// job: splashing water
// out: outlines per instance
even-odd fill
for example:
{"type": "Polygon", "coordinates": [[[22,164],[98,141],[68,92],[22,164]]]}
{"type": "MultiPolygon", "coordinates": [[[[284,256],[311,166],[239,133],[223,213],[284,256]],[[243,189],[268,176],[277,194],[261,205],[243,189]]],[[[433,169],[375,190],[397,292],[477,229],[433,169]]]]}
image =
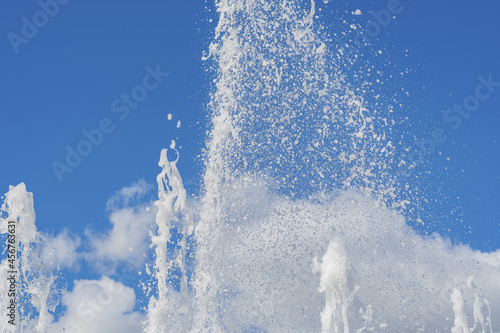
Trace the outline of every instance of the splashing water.
{"type": "Polygon", "coordinates": [[[168,258],[167,247],[171,240],[172,222],[178,222],[179,220],[175,213],[182,213],[185,208],[186,192],[183,186],[182,179],[176,166],[177,160],[170,162],[167,157],[167,149],[162,149],[159,165],[163,170],[157,177],[159,199],[154,203],[157,208],[156,223],[158,227],[157,235],[151,235],[151,245],[155,250],[154,278],[157,284],[156,289],[157,295],[150,298],[148,309],[148,319],[145,323],[144,331],[148,333],[157,333],[175,330],[179,331],[188,329],[189,321],[182,316],[188,318],[190,305],[187,301],[187,277],[185,265],[186,253],[186,239],[188,232],[187,228],[182,229],[183,238],[181,242],[181,249],[175,258],[168,258]],[[173,290],[172,286],[166,284],[176,265],[181,271],[182,276],[181,281],[182,303],[176,302],[177,308],[173,306],[172,301],[173,297],[169,297],[169,288],[173,290]]]}
{"type": "Polygon", "coordinates": [[[326,45],[316,33],[314,24],[315,4],[312,0],[307,9],[295,1],[277,2],[225,0],[216,2],[220,17],[207,59],[214,60],[216,74],[215,89],[211,101],[212,127],[207,144],[203,198],[194,236],[196,245],[194,275],[189,288],[192,301],[191,326],[176,331],[205,332],[438,332],[468,330],[467,317],[472,313],[476,329],[492,329],[488,301],[477,293],[469,296],[476,299],[472,310],[460,305],[456,290],[473,290],[464,283],[474,273],[481,277],[478,281],[498,303],[500,292],[493,281],[499,281],[499,254],[480,254],[467,248],[452,247],[441,237],[425,239],[408,228],[401,214],[386,207],[403,209],[407,202],[395,177],[388,171],[395,166],[389,114],[369,107],[363,97],[342,72],[337,58],[329,53],[326,45]]]}
{"type": "Polygon", "coordinates": [[[315,257],[314,261],[313,272],[321,272],[319,292],[324,292],[326,298],[324,310],[321,313],[322,332],[340,332],[340,326],[343,326],[344,333],[349,332],[349,327],[347,315],[348,307],[359,287],[356,285],[353,291],[349,291],[347,275],[347,260],[345,250],[340,240],[331,241],[326,252],[323,257],[322,263],[319,263],[315,257]],[[341,318],[340,323],[337,319],[341,318]]]}
{"type": "MultiPolygon", "coordinates": [[[[391,171],[397,169],[391,130],[390,106],[384,113],[381,103],[370,108],[361,92],[368,90],[369,83],[352,84],[341,67],[338,54],[331,54],[319,35],[314,22],[315,2],[304,5],[296,1],[267,2],[263,1],[221,0],[216,3],[220,18],[206,59],[214,60],[216,74],[215,89],[211,100],[212,128],[208,139],[201,213],[196,229],[196,264],[192,283],[193,311],[193,332],[349,332],[451,331],[450,318],[462,316],[457,309],[454,315],[451,298],[453,288],[462,288],[469,275],[481,271],[481,283],[497,301],[499,291],[491,281],[498,281],[498,253],[487,256],[467,249],[463,258],[458,258],[460,247],[450,247],[442,238],[425,239],[409,229],[400,214],[387,208],[404,210],[407,202],[403,187],[391,171]],[[322,264],[310,260],[321,256],[322,264]],[[314,272],[320,273],[320,282],[314,272]]],[[[483,330],[492,325],[480,311],[473,310],[476,322],[484,323],[483,330]]]]}
{"type": "Polygon", "coordinates": [[[390,120],[386,119],[389,113],[384,113],[376,108],[368,109],[362,96],[356,93],[360,87],[353,87],[339,68],[337,56],[329,53],[326,44],[314,33],[315,2],[311,1],[309,11],[302,9],[297,1],[268,2],[218,1],[219,20],[214,40],[210,47],[210,56],[215,59],[217,68],[216,91],[212,97],[213,125],[208,144],[206,180],[207,193],[219,193],[214,187],[240,174],[258,173],[260,177],[272,177],[281,193],[291,197],[303,197],[319,191],[328,191],[332,189],[357,187],[369,193],[375,192],[388,202],[393,197],[395,189],[392,177],[383,171],[389,167],[393,153],[393,145],[390,139],[390,120]]]}
{"type": "Polygon", "coordinates": [[[52,314],[66,289],[66,283],[60,276],[52,272],[49,266],[54,266],[55,256],[54,250],[50,248],[42,235],[38,233],[35,224],[35,214],[32,194],[26,191],[25,183],[22,183],[15,187],[11,186],[9,192],[5,195],[5,199],[1,209],[2,215],[0,222],[0,234],[9,234],[4,246],[8,255],[0,264],[0,281],[2,293],[0,294],[1,316],[0,328],[2,332],[48,332],[52,319],[52,314]],[[10,324],[6,318],[13,320],[10,324]],[[15,309],[10,305],[15,304],[15,309]]]}
{"type": "MultiPolygon", "coordinates": [[[[329,50],[315,21],[316,2],[244,0],[220,0],[215,3],[220,16],[213,41],[204,60],[214,63],[215,87],[209,106],[212,116],[212,127],[207,141],[202,195],[196,220],[190,219],[190,210],[198,210],[197,204],[188,204],[177,162],[179,157],[173,140],[169,148],[177,154],[175,161],[168,160],[166,148],[160,153],[156,226],[150,233],[155,264],[146,267],[150,282],[141,282],[149,297],[144,333],[188,332],[490,332],[499,321],[500,297],[500,252],[481,253],[466,246],[454,246],[438,235],[423,237],[409,228],[403,215],[406,202],[405,190],[391,171],[397,168],[391,129],[391,109],[382,103],[370,105],[363,94],[371,89],[368,82],[350,82],[347,68],[342,67],[341,54],[329,50]]],[[[47,247],[36,229],[32,195],[21,185],[11,188],[5,199],[0,231],[6,234],[8,221],[16,220],[19,251],[19,318],[23,320],[20,332],[50,332],[51,315],[63,290],[57,276],[44,266],[41,251],[47,247]]],[[[10,326],[0,326],[3,332],[14,331],[10,326]]],[[[8,288],[6,277],[1,278],[2,288],[8,288]]],[[[0,300],[7,305],[8,299],[2,293],[0,300]]],[[[4,275],[8,262],[5,258],[2,265],[4,275]]],[[[8,315],[2,304],[2,317],[8,315]]]]}

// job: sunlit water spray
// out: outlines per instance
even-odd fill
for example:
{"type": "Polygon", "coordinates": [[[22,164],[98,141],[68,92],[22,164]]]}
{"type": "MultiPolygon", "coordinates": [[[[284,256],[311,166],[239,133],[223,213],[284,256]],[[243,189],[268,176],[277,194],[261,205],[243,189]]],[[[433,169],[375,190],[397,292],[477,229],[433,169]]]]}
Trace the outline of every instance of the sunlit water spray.
{"type": "MultiPolygon", "coordinates": [[[[159,164],[163,171],[157,176],[158,192],[159,199],[154,203],[158,210],[156,216],[157,232],[156,236],[151,233],[151,245],[154,249],[155,262],[153,268],[153,278],[156,283],[155,290],[155,295],[151,296],[148,308],[148,318],[144,326],[144,331],[148,333],[158,333],[170,331],[189,331],[192,314],[191,309],[191,303],[188,297],[186,265],[187,247],[187,238],[193,231],[193,227],[188,224],[189,219],[185,218],[179,230],[183,236],[180,242],[180,249],[176,251],[172,250],[171,231],[179,221],[179,217],[185,212],[186,192],[183,186],[182,180],[176,165],[179,156],[173,161],[169,161],[167,157],[167,149],[162,149],[159,164]],[[180,295],[169,282],[173,281],[172,274],[175,269],[179,269],[182,274],[179,283],[180,289],[180,295]]],[[[175,144],[171,145],[174,150],[175,144]]]]}
{"type": "Polygon", "coordinates": [[[331,52],[317,33],[315,2],[275,1],[217,1],[220,17],[210,49],[204,60],[212,60],[215,67],[215,91],[211,98],[212,126],[208,140],[201,213],[196,228],[196,264],[192,285],[194,332],[361,332],[366,331],[389,332],[439,332],[464,329],[492,330],[488,303],[484,295],[478,296],[480,306],[467,309],[467,315],[461,315],[462,307],[456,306],[456,289],[475,297],[466,283],[474,273],[482,280],[477,282],[498,302],[499,290],[492,281],[498,281],[499,254],[484,255],[465,248],[452,247],[439,237],[424,239],[407,227],[401,214],[389,209],[403,210],[408,202],[394,172],[398,167],[391,137],[391,107],[384,104],[368,105],[362,94],[372,91],[369,82],[350,82],[348,69],[340,68],[339,53],[331,52]]]}
{"type": "Polygon", "coordinates": [[[41,234],[37,232],[35,224],[35,213],[32,193],[26,192],[26,186],[22,183],[15,187],[11,186],[9,191],[5,196],[4,202],[1,208],[2,216],[0,220],[0,234],[9,235],[5,241],[4,254],[6,258],[0,263],[0,284],[2,292],[0,294],[1,313],[0,332],[48,332],[53,319],[53,314],[66,288],[66,283],[57,273],[56,255],[41,234]],[[15,310],[11,307],[15,304],[15,310]]]}
{"type": "MultiPolygon", "coordinates": [[[[151,246],[154,252],[153,264],[145,268],[151,280],[141,282],[149,298],[143,329],[146,333],[183,332],[493,332],[493,326],[500,321],[500,253],[481,253],[464,246],[454,246],[438,235],[422,237],[409,228],[402,213],[407,202],[403,189],[392,171],[395,167],[391,109],[382,103],[370,106],[364,95],[372,90],[369,83],[351,81],[348,69],[340,67],[342,53],[330,51],[315,20],[316,2],[220,0],[216,2],[220,17],[209,51],[204,58],[214,66],[214,89],[209,106],[213,120],[206,148],[203,190],[197,220],[191,220],[181,177],[176,165],[178,157],[169,160],[166,150],[162,150],[159,165],[156,227],[151,233],[151,246]],[[181,237],[174,241],[174,232],[181,237]]],[[[8,193],[3,209],[8,215],[2,222],[2,233],[9,218],[18,220],[21,248],[19,268],[25,278],[20,297],[37,309],[24,312],[26,327],[43,332],[51,322],[52,298],[57,292],[46,294],[46,290],[59,290],[53,274],[34,274],[42,257],[26,244],[41,244],[35,227],[32,198],[20,184],[8,193]]]]}

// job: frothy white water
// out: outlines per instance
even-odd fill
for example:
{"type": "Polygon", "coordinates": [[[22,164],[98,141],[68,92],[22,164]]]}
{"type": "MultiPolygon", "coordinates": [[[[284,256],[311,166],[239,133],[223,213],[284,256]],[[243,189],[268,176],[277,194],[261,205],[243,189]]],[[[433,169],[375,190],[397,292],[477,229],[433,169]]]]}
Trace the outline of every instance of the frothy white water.
{"type": "Polygon", "coordinates": [[[171,230],[174,223],[179,222],[178,215],[183,213],[185,209],[186,194],[179,171],[176,166],[177,160],[169,161],[167,157],[167,150],[163,149],[160,156],[159,165],[163,171],[157,176],[158,192],[159,199],[154,203],[158,210],[156,215],[157,235],[151,234],[151,245],[154,249],[155,259],[153,270],[153,276],[156,283],[155,290],[155,295],[151,296],[148,308],[148,318],[144,326],[144,332],[151,333],[171,332],[175,331],[179,332],[188,330],[190,325],[191,307],[187,297],[187,278],[185,262],[186,258],[186,238],[193,230],[188,230],[186,222],[181,230],[183,236],[178,253],[166,250],[171,247],[171,230]],[[172,280],[171,275],[175,268],[180,269],[182,277],[180,282],[181,294],[181,299],[173,302],[176,298],[173,286],[169,285],[168,281],[172,280]]]}
{"type": "MultiPolygon", "coordinates": [[[[223,213],[232,223],[222,230],[216,245],[222,260],[211,261],[213,271],[218,272],[219,304],[217,311],[217,327],[226,332],[471,332],[493,332],[493,326],[500,318],[495,310],[500,308],[500,252],[481,253],[464,246],[451,246],[448,240],[436,236],[425,238],[408,229],[401,214],[379,206],[377,201],[357,192],[344,192],[302,200],[293,200],[277,196],[267,188],[266,182],[247,177],[234,184],[226,199],[230,210],[223,213]]],[[[195,288],[189,287],[184,268],[181,286],[177,288],[170,286],[172,267],[185,267],[186,250],[181,241],[177,251],[170,249],[158,257],[152,274],[159,285],[156,297],[151,298],[145,332],[189,332],[198,310],[195,288]]],[[[157,216],[157,222],[165,224],[165,233],[153,237],[155,249],[158,244],[167,246],[170,233],[168,227],[183,230],[189,235],[188,222],[181,214],[184,192],[180,176],[174,162],[169,162],[162,151],[160,179],[164,187],[159,190],[165,210],[157,216]]],[[[22,283],[19,290],[22,299],[31,299],[38,312],[50,310],[46,313],[32,312],[30,318],[23,317],[17,332],[50,332],[52,328],[50,312],[57,303],[59,292],[51,280],[38,276],[27,289],[22,283]],[[42,307],[36,300],[48,306],[42,307]]],[[[4,209],[9,214],[6,220],[18,218],[20,241],[34,240],[34,217],[32,196],[20,185],[7,194],[4,209]]],[[[72,293],[84,295],[79,287],[113,289],[116,297],[124,297],[130,312],[134,292],[104,277],[101,281],[81,281],[72,293]],[[124,290],[115,290],[114,283],[124,290]]],[[[35,275],[41,259],[39,255],[20,260],[20,270],[26,276],[35,275]],[[29,269],[22,268],[28,262],[29,269]]],[[[97,332],[103,327],[113,327],[86,322],[84,317],[83,323],[97,332]]],[[[202,331],[215,331],[213,326],[206,326],[202,331]]],[[[126,319],[132,324],[137,315],[132,315],[126,319]]],[[[77,326],[74,332],[85,332],[83,327],[77,326]]],[[[6,327],[2,327],[3,332],[17,331],[6,327]]],[[[78,302],[76,295],[66,302],[78,302]]],[[[64,327],[73,327],[69,321],[64,327]]],[[[57,322],[54,327],[61,329],[57,322]]]]}
{"type": "Polygon", "coordinates": [[[51,262],[56,260],[54,250],[50,248],[42,235],[38,233],[35,224],[35,213],[32,193],[26,191],[25,183],[21,183],[17,187],[11,186],[9,192],[5,194],[5,199],[1,209],[2,215],[0,222],[0,234],[8,234],[5,244],[5,251],[9,256],[1,261],[0,281],[1,287],[0,301],[1,307],[0,314],[2,318],[0,326],[2,332],[48,332],[52,321],[52,314],[59,302],[61,295],[65,292],[66,284],[62,278],[52,272],[48,266],[57,267],[57,263],[51,262]],[[9,308],[11,300],[15,300],[15,317],[10,316],[11,312],[9,308]],[[9,323],[7,319],[15,319],[14,324],[9,323]],[[11,229],[10,225],[14,225],[16,229],[11,229]]]}
{"type": "MultiPolygon", "coordinates": [[[[391,110],[380,111],[383,105],[368,105],[363,96],[370,88],[368,83],[353,85],[339,61],[340,54],[332,54],[319,35],[315,20],[315,2],[222,0],[216,2],[220,17],[207,59],[214,59],[215,91],[211,99],[212,125],[207,143],[201,205],[198,218],[192,221],[176,159],[169,162],[166,149],[160,153],[156,226],[150,233],[154,264],[145,268],[151,281],[141,283],[149,295],[147,317],[142,326],[145,333],[194,332],[491,332],[500,322],[500,252],[481,253],[466,246],[455,246],[439,235],[425,237],[417,234],[406,225],[404,215],[395,209],[404,207],[406,202],[398,181],[386,171],[394,166],[390,126],[395,122],[388,117],[391,110]]],[[[40,248],[46,247],[36,230],[32,196],[19,184],[6,195],[1,231],[6,232],[6,223],[12,219],[17,222],[20,260],[14,267],[20,271],[19,295],[21,332],[46,332],[51,330],[51,314],[61,291],[53,273],[44,268],[40,248]]],[[[77,318],[77,298],[86,293],[112,295],[120,305],[114,312],[115,318],[127,318],[120,328],[139,321],[137,313],[131,314],[135,296],[133,290],[104,277],[98,281],[79,281],[65,304],[74,304],[65,321],[77,318]]],[[[78,329],[110,330],[80,318],[78,329]]],[[[2,322],[0,327],[7,332],[12,329],[2,322]]],[[[3,305],[7,300],[3,293],[0,297],[3,305]]]]}
{"type": "Polygon", "coordinates": [[[242,216],[235,217],[232,188],[251,174],[262,182],[271,182],[276,191],[285,197],[307,197],[314,193],[336,188],[348,188],[355,186],[367,193],[377,193],[380,198],[397,206],[398,202],[394,198],[394,188],[389,176],[382,177],[375,171],[386,169],[393,146],[386,136],[387,122],[377,117],[377,110],[367,110],[362,98],[350,88],[324,43],[316,34],[314,26],[315,2],[311,1],[304,7],[297,1],[266,2],[260,1],[225,0],[216,2],[220,17],[207,58],[214,58],[217,77],[215,81],[216,90],[209,105],[212,111],[212,127],[207,145],[206,168],[200,220],[196,228],[196,263],[193,287],[195,302],[194,331],[239,331],[243,328],[228,320],[226,314],[236,312],[231,289],[226,286],[228,275],[238,275],[238,270],[226,267],[233,248],[227,244],[226,238],[242,216]]]}
{"type": "Polygon", "coordinates": [[[467,288],[474,292],[474,297],[473,312],[472,316],[474,321],[473,326],[469,328],[467,317],[466,308],[462,292],[458,289],[454,288],[451,294],[451,299],[453,303],[453,309],[455,316],[454,325],[452,329],[452,333],[470,333],[480,329],[482,333],[492,333],[491,314],[491,309],[488,300],[480,296],[476,290],[473,282],[474,276],[472,275],[467,280],[467,288]]]}
{"type": "Polygon", "coordinates": [[[325,307],[321,314],[321,321],[322,327],[321,332],[325,333],[332,332],[349,332],[348,313],[348,307],[360,286],[355,286],[354,290],[349,290],[347,272],[348,260],[341,239],[331,241],[326,252],[323,256],[321,264],[314,257],[313,268],[313,273],[321,273],[319,292],[325,293],[325,307]]]}
{"type": "MultiPolygon", "coordinates": [[[[486,332],[491,328],[489,321],[499,321],[499,315],[489,316],[489,302],[493,311],[500,306],[500,252],[487,254],[472,250],[465,246],[451,246],[449,241],[436,235],[426,238],[418,235],[409,228],[400,214],[383,207],[377,207],[377,201],[355,192],[346,192],[310,200],[291,200],[273,195],[248,181],[230,193],[233,225],[225,229],[219,244],[226,260],[218,262],[219,284],[224,293],[218,317],[225,332],[336,332],[422,332],[450,332],[454,325],[454,316],[460,317],[462,312],[454,312],[451,296],[455,288],[463,292],[466,305],[463,310],[471,328],[476,318],[491,318],[483,321],[486,332]],[[474,306],[476,290],[469,288],[468,282],[473,274],[481,291],[479,298],[482,306],[474,306]]],[[[475,332],[481,332],[481,325],[477,325],[475,332]]]]}
{"type": "Polygon", "coordinates": [[[380,102],[369,106],[362,95],[371,89],[369,83],[349,84],[348,70],[340,67],[339,54],[331,54],[319,35],[315,20],[315,2],[221,0],[216,3],[220,17],[207,59],[213,59],[215,66],[215,91],[211,99],[212,127],[208,138],[201,214],[195,230],[196,263],[193,281],[194,315],[193,332],[365,332],[441,332],[461,329],[469,315],[485,329],[490,326],[484,306],[454,309],[450,298],[455,288],[473,297],[465,283],[475,273],[485,292],[498,302],[498,289],[493,281],[498,281],[498,253],[484,255],[464,247],[453,247],[442,237],[424,238],[417,235],[406,226],[403,216],[386,208],[405,209],[407,189],[388,171],[397,169],[391,137],[391,107],[380,102]],[[312,259],[323,257],[321,264],[312,259]]]}

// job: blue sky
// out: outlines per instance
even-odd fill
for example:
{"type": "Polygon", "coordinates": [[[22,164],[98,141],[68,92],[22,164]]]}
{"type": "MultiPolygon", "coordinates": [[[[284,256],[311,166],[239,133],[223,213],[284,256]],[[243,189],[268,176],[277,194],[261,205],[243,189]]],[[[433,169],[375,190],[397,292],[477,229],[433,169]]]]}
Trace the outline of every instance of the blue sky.
{"type": "MultiPolygon", "coordinates": [[[[175,140],[181,154],[178,166],[189,194],[199,195],[203,165],[201,158],[209,122],[206,105],[212,88],[210,67],[200,59],[207,49],[217,20],[211,1],[90,1],[60,4],[58,10],[34,36],[14,47],[8,37],[9,32],[21,35],[25,16],[31,22],[41,8],[37,1],[20,2],[8,1],[0,4],[0,133],[2,140],[0,159],[0,193],[8,192],[8,186],[25,182],[29,191],[34,193],[38,230],[55,234],[66,228],[79,235],[87,228],[98,231],[110,230],[106,203],[113,193],[141,179],[154,185],[160,150],[175,140]],[[107,126],[113,128],[81,163],[59,180],[52,167],[54,161],[65,163],[67,145],[73,149],[85,138],[81,131],[97,129],[104,118],[109,120],[107,126]],[[155,71],[168,72],[155,87],[147,91],[147,96],[122,120],[110,105],[144,84],[145,77],[155,71]]],[[[488,251],[500,248],[500,86],[481,103],[478,110],[454,129],[443,120],[443,112],[475,93],[479,75],[500,83],[500,46],[498,42],[500,3],[489,1],[417,1],[401,0],[402,9],[362,52],[358,70],[362,71],[364,62],[379,65],[385,72],[385,90],[389,95],[403,87],[411,94],[401,100],[394,118],[402,120],[394,130],[401,133],[404,145],[411,147],[415,141],[429,138],[434,128],[443,128],[449,139],[437,147],[408,179],[408,184],[431,203],[422,203],[423,214],[432,222],[426,231],[437,231],[457,242],[467,243],[477,249],[488,251]],[[388,76],[407,69],[409,73],[393,80],[388,76]]],[[[345,33],[346,40],[356,35],[347,26],[352,23],[364,26],[373,18],[368,12],[387,8],[387,0],[365,1],[319,3],[319,22],[325,25],[324,33],[345,33]],[[363,15],[351,15],[358,8],[363,15]],[[348,24],[339,24],[345,18],[348,24]]],[[[67,276],[85,278],[96,274],[70,271],[67,276]]],[[[146,80],[154,86],[154,77],[146,80]]]]}
{"type": "MultiPolygon", "coordinates": [[[[6,143],[2,152],[2,172],[2,185],[6,190],[9,184],[26,182],[30,191],[36,193],[36,205],[40,228],[57,230],[67,226],[81,230],[87,224],[102,224],[104,220],[103,211],[106,200],[114,191],[141,178],[153,182],[158,171],[157,162],[161,148],[168,146],[176,137],[183,151],[182,166],[187,185],[196,193],[201,162],[196,157],[201,151],[207,119],[203,107],[208,92],[207,77],[200,59],[209,37],[205,2],[171,2],[157,1],[147,3],[128,2],[86,3],[71,2],[61,6],[58,13],[28,43],[19,45],[19,53],[15,54],[7,37],[2,40],[2,88],[3,92],[1,129],[6,143]],[[51,166],[52,161],[64,162],[68,145],[74,148],[84,138],[82,131],[96,129],[103,118],[110,118],[116,127],[71,174],[65,174],[60,183],[51,166]],[[126,119],[120,120],[121,113],[113,113],[110,106],[113,101],[143,82],[147,65],[156,68],[171,74],[134,109],[126,119]],[[167,113],[174,115],[172,121],[168,121],[167,113]],[[181,129],[176,128],[177,120],[181,120],[181,129]]],[[[41,9],[34,0],[29,3],[11,3],[3,5],[1,29],[4,36],[9,32],[21,33],[23,15],[29,17],[41,9]]]]}

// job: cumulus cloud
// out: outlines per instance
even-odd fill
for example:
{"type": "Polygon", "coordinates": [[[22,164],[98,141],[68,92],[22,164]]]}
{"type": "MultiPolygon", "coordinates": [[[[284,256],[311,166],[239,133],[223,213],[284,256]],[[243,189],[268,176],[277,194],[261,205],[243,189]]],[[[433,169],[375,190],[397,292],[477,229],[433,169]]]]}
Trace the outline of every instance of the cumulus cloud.
{"type": "Polygon", "coordinates": [[[106,204],[107,211],[114,211],[120,208],[129,206],[135,203],[142,198],[154,187],[146,182],[144,180],[140,180],[130,186],[124,187],[113,194],[108,200],[106,204]]]}
{"type": "Polygon", "coordinates": [[[73,290],[65,294],[62,298],[62,303],[66,308],[64,315],[58,322],[53,324],[50,332],[59,333],[109,333],[113,332],[128,333],[136,333],[141,331],[142,322],[144,319],[142,315],[133,311],[135,305],[136,297],[133,289],[126,286],[107,277],[103,277],[99,280],[76,280],[73,290]]]}
{"type": "Polygon", "coordinates": [[[93,232],[87,231],[86,234],[91,250],[84,255],[87,261],[93,264],[100,273],[107,274],[113,274],[118,266],[122,264],[128,264],[136,267],[143,264],[145,259],[144,254],[147,252],[149,244],[149,230],[153,227],[155,216],[155,210],[151,202],[143,203],[144,197],[152,187],[144,181],[140,181],[130,186],[123,188],[115,193],[107,202],[107,207],[111,228],[105,232],[93,232]]]}
{"type": "Polygon", "coordinates": [[[73,270],[79,270],[79,261],[81,254],[76,250],[81,246],[82,242],[80,237],[71,233],[71,232],[65,229],[56,236],[49,235],[45,237],[49,246],[45,249],[44,258],[51,258],[43,261],[49,261],[51,266],[58,264],[60,268],[65,268],[73,270]],[[58,259],[54,261],[50,260],[53,257],[58,259]],[[56,253],[48,253],[53,251],[56,253]]]}
{"type": "Polygon", "coordinates": [[[65,269],[76,270],[80,269],[80,260],[84,259],[93,266],[98,272],[111,276],[121,264],[128,264],[136,267],[143,264],[145,259],[144,255],[148,250],[149,242],[149,231],[154,227],[155,213],[156,209],[151,200],[146,198],[153,186],[141,180],[115,192],[106,203],[106,210],[111,227],[107,229],[94,231],[87,230],[83,238],[66,229],[55,235],[45,235],[49,247],[44,248],[43,261],[52,269],[61,268],[65,269]]]}
{"type": "MultiPolygon", "coordinates": [[[[417,234],[408,227],[403,216],[358,193],[349,191],[303,200],[289,200],[270,194],[261,183],[236,185],[233,193],[228,193],[226,219],[214,245],[215,255],[203,263],[217,272],[222,324],[230,332],[260,331],[275,332],[301,332],[322,331],[322,326],[347,327],[353,332],[448,332],[461,330],[495,332],[500,325],[500,252],[482,253],[464,245],[453,245],[449,240],[438,235],[424,236],[417,234]],[[340,310],[347,308],[346,317],[340,310]]],[[[102,272],[112,272],[122,263],[137,265],[143,262],[142,252],[147,250],[149,242],[148,232],[154,220],[154,213],[143,204],[137,204],[146,192],[145,187],[135,184],[118,192],[107,204],[112,229],[104,233],[88,234],[92,250],[85,255],[102,272]]],[[[140,332],[141,315],[133,312],[135,297],[133,290],[107,278],[96,281],[80,280],[75,285],[74,290],[63,297],[63,305],[67,307],[66,314],[56,325],[58,332],[72,323],[86,328],[81,332],[140,332]],[[104,307],[97,299],[108,300],[104,307]],[[115,293],[123,298],[116,300],[115,293]]],[[[161,315],[176,332],[182,327],[189,313],[177,314],[181,320],[171,320],[174,316],[161,315]]],[[[169,304],[180,308],[180,296],[170,292],[169,304]]],[[[60,248],[71,247],[62,235],[60,248]]],[[[194,200],[189,206],[196,207],[198,203],[194,200]]]]}

